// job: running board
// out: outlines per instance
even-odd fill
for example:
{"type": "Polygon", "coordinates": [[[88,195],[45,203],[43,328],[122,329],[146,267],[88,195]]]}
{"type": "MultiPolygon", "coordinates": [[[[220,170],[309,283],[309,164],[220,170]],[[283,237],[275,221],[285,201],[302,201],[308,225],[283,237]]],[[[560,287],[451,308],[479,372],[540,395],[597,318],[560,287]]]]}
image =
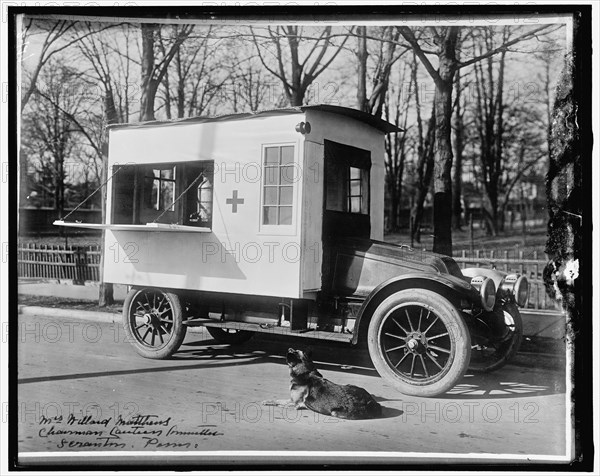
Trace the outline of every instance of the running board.
{"type": "Polygon", "coordinates": [[[313,329],[291,330],[290,327],[285,327],[268,324],[260,324],[231,321],[226,321],[222,322],[211,319],[192,319],[188,321],[184,321],[184,325],[191,327],[197,327],[201,326],[240,330],[290,336],[342,342],[352,342],[353,334],[344,334],[337,332],[330,332],[313,329]]]}

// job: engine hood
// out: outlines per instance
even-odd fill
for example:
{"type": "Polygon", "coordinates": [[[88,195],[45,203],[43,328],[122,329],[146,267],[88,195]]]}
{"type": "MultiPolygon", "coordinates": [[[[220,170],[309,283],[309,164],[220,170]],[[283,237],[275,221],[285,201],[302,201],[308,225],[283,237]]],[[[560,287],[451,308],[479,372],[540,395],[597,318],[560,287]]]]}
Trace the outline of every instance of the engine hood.
{"type": "Polygon", "coordinates": [[[466,280],[456,262],[450,257],[430,252],[414,250],[409,247],[371,240],[352,238],[345,238],[334,243],[331,248],[331,268],[330,273],[332,277],[331,290],[338,295],[349,295],[366,296],[376,287],[389,279],[404,275],[413,274],[446,275],[462,281],[466,280]]]}

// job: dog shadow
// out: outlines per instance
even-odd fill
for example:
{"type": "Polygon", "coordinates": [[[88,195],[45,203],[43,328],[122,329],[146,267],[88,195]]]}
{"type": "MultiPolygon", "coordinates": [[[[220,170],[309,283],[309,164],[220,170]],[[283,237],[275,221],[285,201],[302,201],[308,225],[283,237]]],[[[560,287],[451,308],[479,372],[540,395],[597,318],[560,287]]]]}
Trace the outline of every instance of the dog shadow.
{"type": "MultiPolygon", "coordinates": [[[[387,407],[383,405],[381,405],[382,412],[381,416],[372,419],[380,420],[383,419],[396,418],[404,413],[403,411],[396,408],[391,407],[387,407]]],[[[378,400],[377,397],[376,400],[378,400]]]]}

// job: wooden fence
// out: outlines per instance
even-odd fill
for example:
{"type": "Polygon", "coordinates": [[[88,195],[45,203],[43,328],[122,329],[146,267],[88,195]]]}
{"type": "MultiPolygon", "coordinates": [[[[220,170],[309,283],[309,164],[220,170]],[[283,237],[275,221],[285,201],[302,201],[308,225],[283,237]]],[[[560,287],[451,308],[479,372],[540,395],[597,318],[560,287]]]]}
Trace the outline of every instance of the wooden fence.
{"type": "Polygon", "coordinates": [[[39,245],[31,243],[18,244],[18,277],[55,279],[62,280],[72,280],[74,284],[83,284],[87,281],[99,281],[99,266],[101,254],[100,246],[75,246],[53,245],[39,245]]]}
{"type": "MultiPolygon", "coordinates": [[[[101,249],[98,245],[78,246],[48,245],[38,245],[30,243],[24,243],[18,245],[18,269],[19,277],[67,280],[72,280],[74,284],[83,284],[87,281],[99,281],[99,268],[101,249]]],[[[497,253],[493,250],[489,251],[475,251],[470,257],[468,251],[462,250],[454,258],[461,268],[472,267],[491,267],[507,272],[518,273],[527,277],[530,285],[530,292],[528,308],[533,309],[560,309],[560,306],[548,297],[545,291],[542,274],[546,261],[539,259],[536,251],[527,256],[522,251],[511,258],[508,252],[497,253]]]]}
{"type": "Polygon", "coordinates": [[[534,251],[526,253],[521,250],[504,250],[499,252],[496,250],[474,250],[473,254],[465,250],[456,251],[453,258],[461,268],[474,267],[494,268],[509,273],[516,273],[526,276],[530,285],[529,299],[527,307],[531,309],[552,310],[561,310],[560,305],[547,296],[543,280],[543,271],[547,262],[545,254],[534,251]]]}

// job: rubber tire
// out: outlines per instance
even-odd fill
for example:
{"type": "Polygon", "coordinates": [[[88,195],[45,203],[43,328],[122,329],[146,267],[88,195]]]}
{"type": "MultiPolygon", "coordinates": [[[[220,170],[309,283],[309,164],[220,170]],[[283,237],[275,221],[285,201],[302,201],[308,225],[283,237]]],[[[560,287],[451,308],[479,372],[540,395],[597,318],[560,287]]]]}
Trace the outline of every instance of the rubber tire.
{"type": "Polygon", "coordinates": [[[177,351],[185,338],[187,330],[187,326],[183,325],[183,314],[180,299],[178,295],[170,292],[166,292],[155,288],[132,288],[125,301],[123,307],[123,325],[129,342],[131,343],[138,354],[146,358],[153,359],[167,359],[177,351]],[[135,336],[129,318],[129,309],[136,296],[143,291],[159,292],[166,296],[169,301],[172,310],[173,320],[173,327],[170,339],[161,347],[157,349],[141,343],[135,336]]]}
{"type": "MultiPolygon", "coordinates": [[[[503,367],[515,356],[519,349],[522,342],[523,334],[523,322],[519,311],[515,303],[508,302],[503,305],[501,310],[510,313],[515,325],[515,330],[511,339],[503,344],[502,350],[494,359],[485,364],[481,364],[471,361],[468,370],[479,373],[488,373],[499,369],[503,367]]],[[[472,349],[471,359],[477,355],[472,349]]]]}
{"type": "Polygon", "coordinates": [[[238,330],[233,333],[226,332],[223,328],[215,327],[207,327],[206,328],[209,334],[219,343],[224,344],[235,345],[239,345],[246,342],[252,338],[255,334],[255,332],[251,331],[238,330]]]}
{"type": "Polygon", "coordinates": [[[386,298],[375,310],[370,320],[367,337],[370,356],[380,376],[393,386],[404,395],[424,397],[434,397],[445,393],[453,388],[458,381],[462,379],[469,365],[471,348],[469,331],[461,313],[446,298],[435,292],[423,289],[411,289],[400,291],[386,298]],[[450,332],[451,337],[451,357],[452,361],[449,368],[445,370],[437,380],[424,384],[416,384],[403,379],[391,369],[382,353],[378,337],[387,315],[396,307],[403,304],[423,306],[429,309],[437,315],[448,329],[456,329],[456,332],[450,332]]]}

